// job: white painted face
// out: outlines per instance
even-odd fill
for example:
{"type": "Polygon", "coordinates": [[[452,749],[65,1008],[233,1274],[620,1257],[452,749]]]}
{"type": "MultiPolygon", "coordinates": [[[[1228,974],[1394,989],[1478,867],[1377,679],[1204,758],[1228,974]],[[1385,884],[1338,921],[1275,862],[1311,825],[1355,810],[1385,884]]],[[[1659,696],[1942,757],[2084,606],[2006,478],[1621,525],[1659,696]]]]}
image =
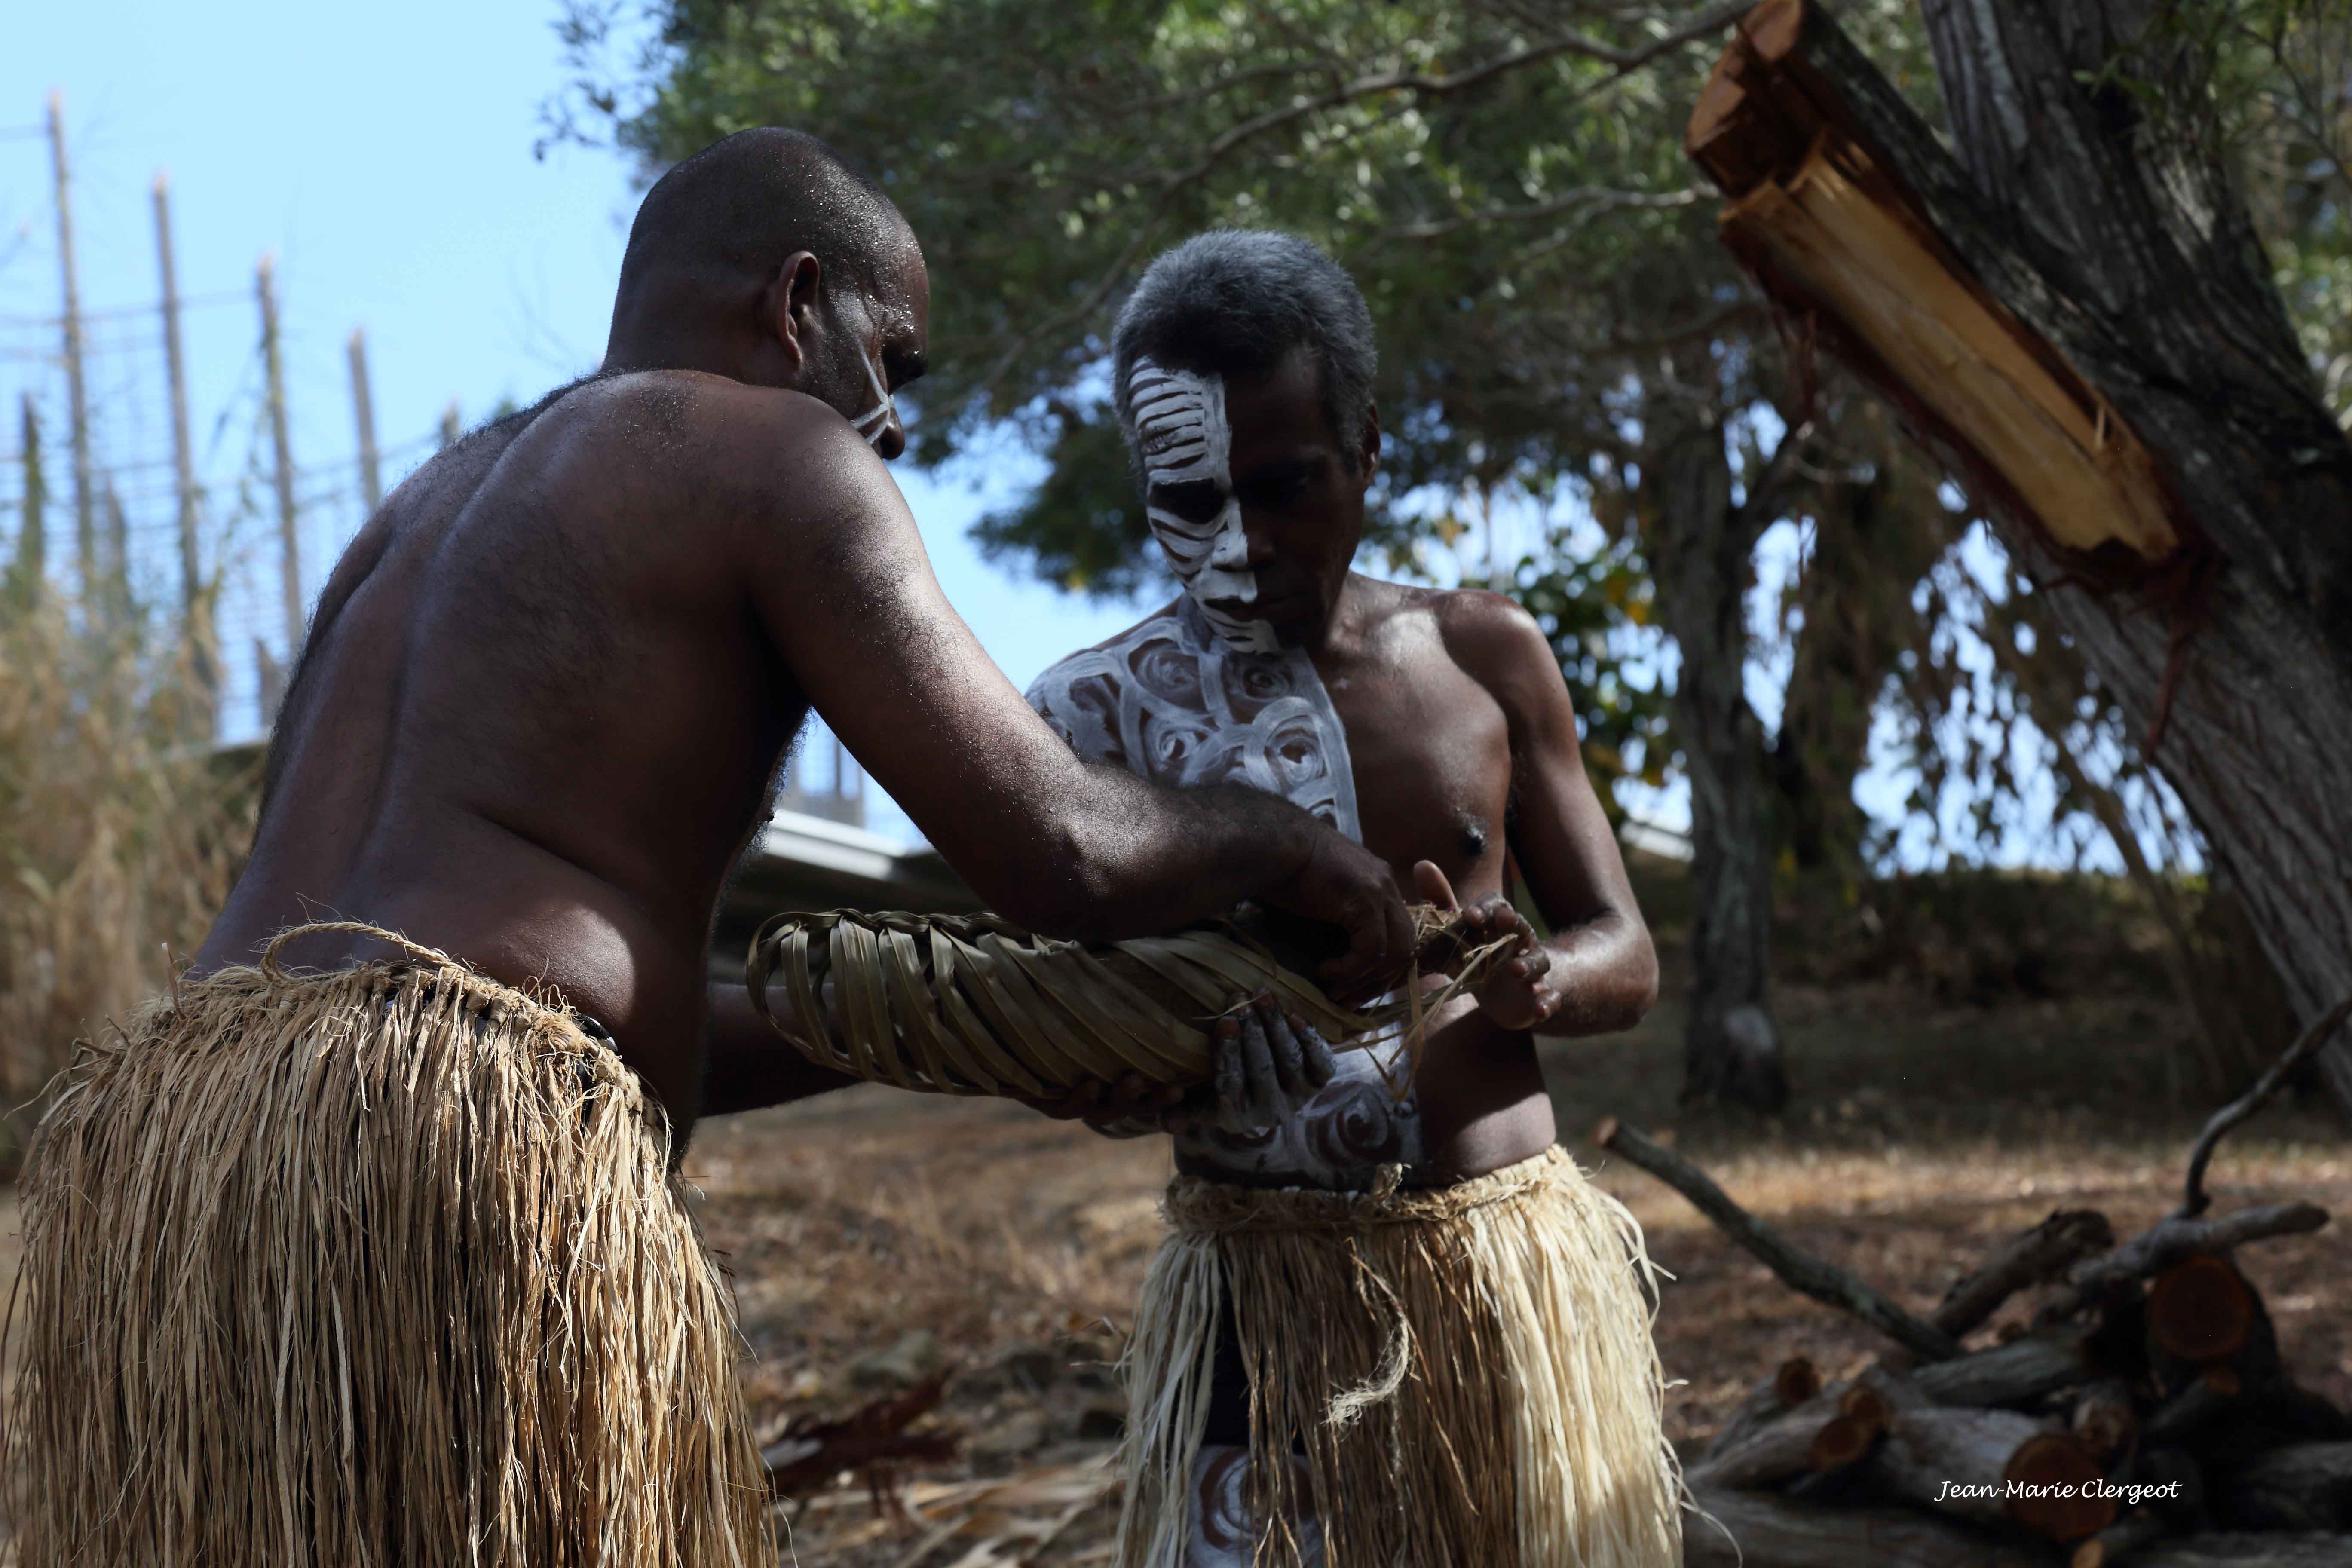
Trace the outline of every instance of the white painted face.
{"type": "Polygon", "coordinates": [[[1238,648],[1258,652],[1276,652],[1279,646],[1269,622],[1239,617],[1211,602],[1254,604],[1258,596],[1255,574],[1248,563],[1248,545],[1230,470],[1232,432],[1226,417],[1223,378],[1164,368],[1147,359],[1136,362],[1127,384],[1148,487],[1213,485],[1222,503],[1213,516],[1200,521],[1147,501],[1147,521],[1179,580],[1219,637],[1238,648]]]}

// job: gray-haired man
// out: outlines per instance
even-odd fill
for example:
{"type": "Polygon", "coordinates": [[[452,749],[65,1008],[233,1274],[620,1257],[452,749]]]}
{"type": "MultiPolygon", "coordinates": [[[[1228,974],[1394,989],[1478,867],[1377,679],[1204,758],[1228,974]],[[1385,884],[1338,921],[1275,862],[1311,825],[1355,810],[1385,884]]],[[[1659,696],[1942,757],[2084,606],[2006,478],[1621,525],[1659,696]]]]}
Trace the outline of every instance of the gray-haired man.
{"type": "Polygon", "coordinates": [[[1364,844],[1436,902],[1470,898],[1475,922],[1525,947],[1506,975],[1439,1017],[1416,1067],[1391,1044],[1342,1052],[1332,1074],[1286,1075],[1288,1112],[1257,1129],[1183,1124],[1168,1208],[1173,1229],[1147,1284],[1131,1354],[1133,1410],[1120,1562],[1133,1568],[1307,1563],[1384,1568],[1678,1563],[1678,1519],[1633,1220],[1561,1155],[1529,1030],[1583,1035],[1628,1027],[1655,995],[1655,959],[1612,833],[1582,768],[1571,703],[1544,636],[1507,597],[1381,583],[1349,571],[1381,448],[1370,312],[1347,274],[1310,244],[1274,233],[1206,233],[1159,258],[1141,279],[1114,332],[1116,403],[1144,480],[1150,524],[1185,594],[1126,632],[1058,663],[1030,689],[1029,700],[1084,755],[1170,784],[1244,783],[1287,797],[1364,844]],[[1501,896],[1513,860],[1554,933],[1542,941],[1501,896]]]}

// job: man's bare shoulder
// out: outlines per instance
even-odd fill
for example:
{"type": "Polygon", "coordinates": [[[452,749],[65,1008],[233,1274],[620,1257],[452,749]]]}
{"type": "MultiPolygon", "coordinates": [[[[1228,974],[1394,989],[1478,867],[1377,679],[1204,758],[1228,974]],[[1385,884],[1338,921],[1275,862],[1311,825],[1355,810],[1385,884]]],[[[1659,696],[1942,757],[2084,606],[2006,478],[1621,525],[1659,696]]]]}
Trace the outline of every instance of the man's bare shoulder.
{"type": "Polygon", "coordinates": [[[1181,601],[1172,601],[1128,627],[1097,643],[1076,650],[1052,664],[1031,684],[1027,695],[1032,706],[1042,709],[1049,698],[1086,688],[1112,689],[1124,678],[1126,657],[1141,645],[1170,634],[1176,623],[1181,601]]]}
{"type": "Polygon", "coordinates": [[[1507,595],[1486,590],[1436,588],[1365,579],[1374,617],[1427,617],[1453,662],[1502,702],[1507,710],[1566,695],[1555,653],[1537,620],[1507,595]]]}
{"type": "Polygon", "coordinates": [[[667,473],[681,468],[703,470],[714,458],[756,458],[751,464],[730,463],[707,476],[716,481],[735,474],[752,483],[781,461],[845,457],[842,437],[864,450],[845,421],[824,402],[796,391],[752,385],[705,372],[653,369],[591,378],[562,392],[530,418],[530,434],[561,443],[564,455],[595,467],[625,463],[637,475],[667,473]]]}

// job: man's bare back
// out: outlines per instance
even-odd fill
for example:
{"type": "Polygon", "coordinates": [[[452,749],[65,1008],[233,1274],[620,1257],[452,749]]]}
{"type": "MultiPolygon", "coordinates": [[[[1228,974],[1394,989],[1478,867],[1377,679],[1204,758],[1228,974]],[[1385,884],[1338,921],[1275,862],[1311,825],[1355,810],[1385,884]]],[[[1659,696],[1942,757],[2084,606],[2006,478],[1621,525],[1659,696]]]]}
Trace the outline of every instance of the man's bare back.
{"type": "MultiPolygon", "coordinates": [[[[699,1109],[741,1109],[840,1082],[797,1061],[752,1014],[740,989],[707,985],[709,931],[723,880],[761,820],[777,763],[812,706],[985,901],[1013,921],[1055,935],[1113,937],[1168,929],[1253,895],[1349,929],[1354,975],[1403,963],[1410,925],[1386,868],[1292,807],[1244,790],[1178,795],[1075,762],[995,668],[938,588],[911,515],[882,466],[904,446],[889,395],[922,371],[929,293],[919,247],[898,226],[863,283],[799,250],[761,270],[625,273],[607,372],[446,450],[398,489],[354,542],[329,581],[278,727],[254,855],[196,962],[199,973],[250,959],[273,932],[308,921],[359,921],[446,951],[510,985],[548,987],[604,1026],[684,1136],[699,1109]]],[[[364,934],[321,931],[288,948],[283,962],[320,968],[394,955],[364,934]]]]}
{"type": "MultiPolygon", "coordinates": [[[[453,952],[508,984],[546,983],[613,1031],[621,1051],[672,1110],[697,1105],[709,921],[723,880],[762,815],[766,784],[805,715],[808,700],[762,631],[748,560],[722,495],[697,477],[742,471],[730,447],[769,426],[841,423],[838,415],[794,393],[740,387],[690,373],[651,373],[588,383],[447,450],[400,488],[349,550],[322,595],[299,679],[280,714],[267,812],[252,861],[197,963],[202,970],[236,960],[276,929],[305,920],[358,917],[453,952]]],[[[288,962],[326,967],[389,954],[371,939],[331,932],[289,949],[288,962]]]]}

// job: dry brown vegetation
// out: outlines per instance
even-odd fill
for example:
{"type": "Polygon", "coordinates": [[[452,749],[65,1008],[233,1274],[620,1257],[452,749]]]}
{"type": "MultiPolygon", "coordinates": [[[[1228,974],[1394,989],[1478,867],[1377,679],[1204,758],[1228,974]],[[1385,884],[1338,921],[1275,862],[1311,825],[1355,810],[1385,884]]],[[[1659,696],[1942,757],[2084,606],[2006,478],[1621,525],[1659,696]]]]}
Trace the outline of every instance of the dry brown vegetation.
{"type": "Polygon", "coordinates": [[[14,1170],[30,1117],[22,1110],[66,1062],[76,1037],[129,1011],[164,983],[166,946],[184,962],[204,937],[249,841],[251,778],[214,760],[200,689],[178,645],[150,646],[132,631],[96,636],[77,626],[68,609],[53,599],[0,608],[0,1092],[16,1113],[0,1129],[0,1171],[14,1170]]]}

